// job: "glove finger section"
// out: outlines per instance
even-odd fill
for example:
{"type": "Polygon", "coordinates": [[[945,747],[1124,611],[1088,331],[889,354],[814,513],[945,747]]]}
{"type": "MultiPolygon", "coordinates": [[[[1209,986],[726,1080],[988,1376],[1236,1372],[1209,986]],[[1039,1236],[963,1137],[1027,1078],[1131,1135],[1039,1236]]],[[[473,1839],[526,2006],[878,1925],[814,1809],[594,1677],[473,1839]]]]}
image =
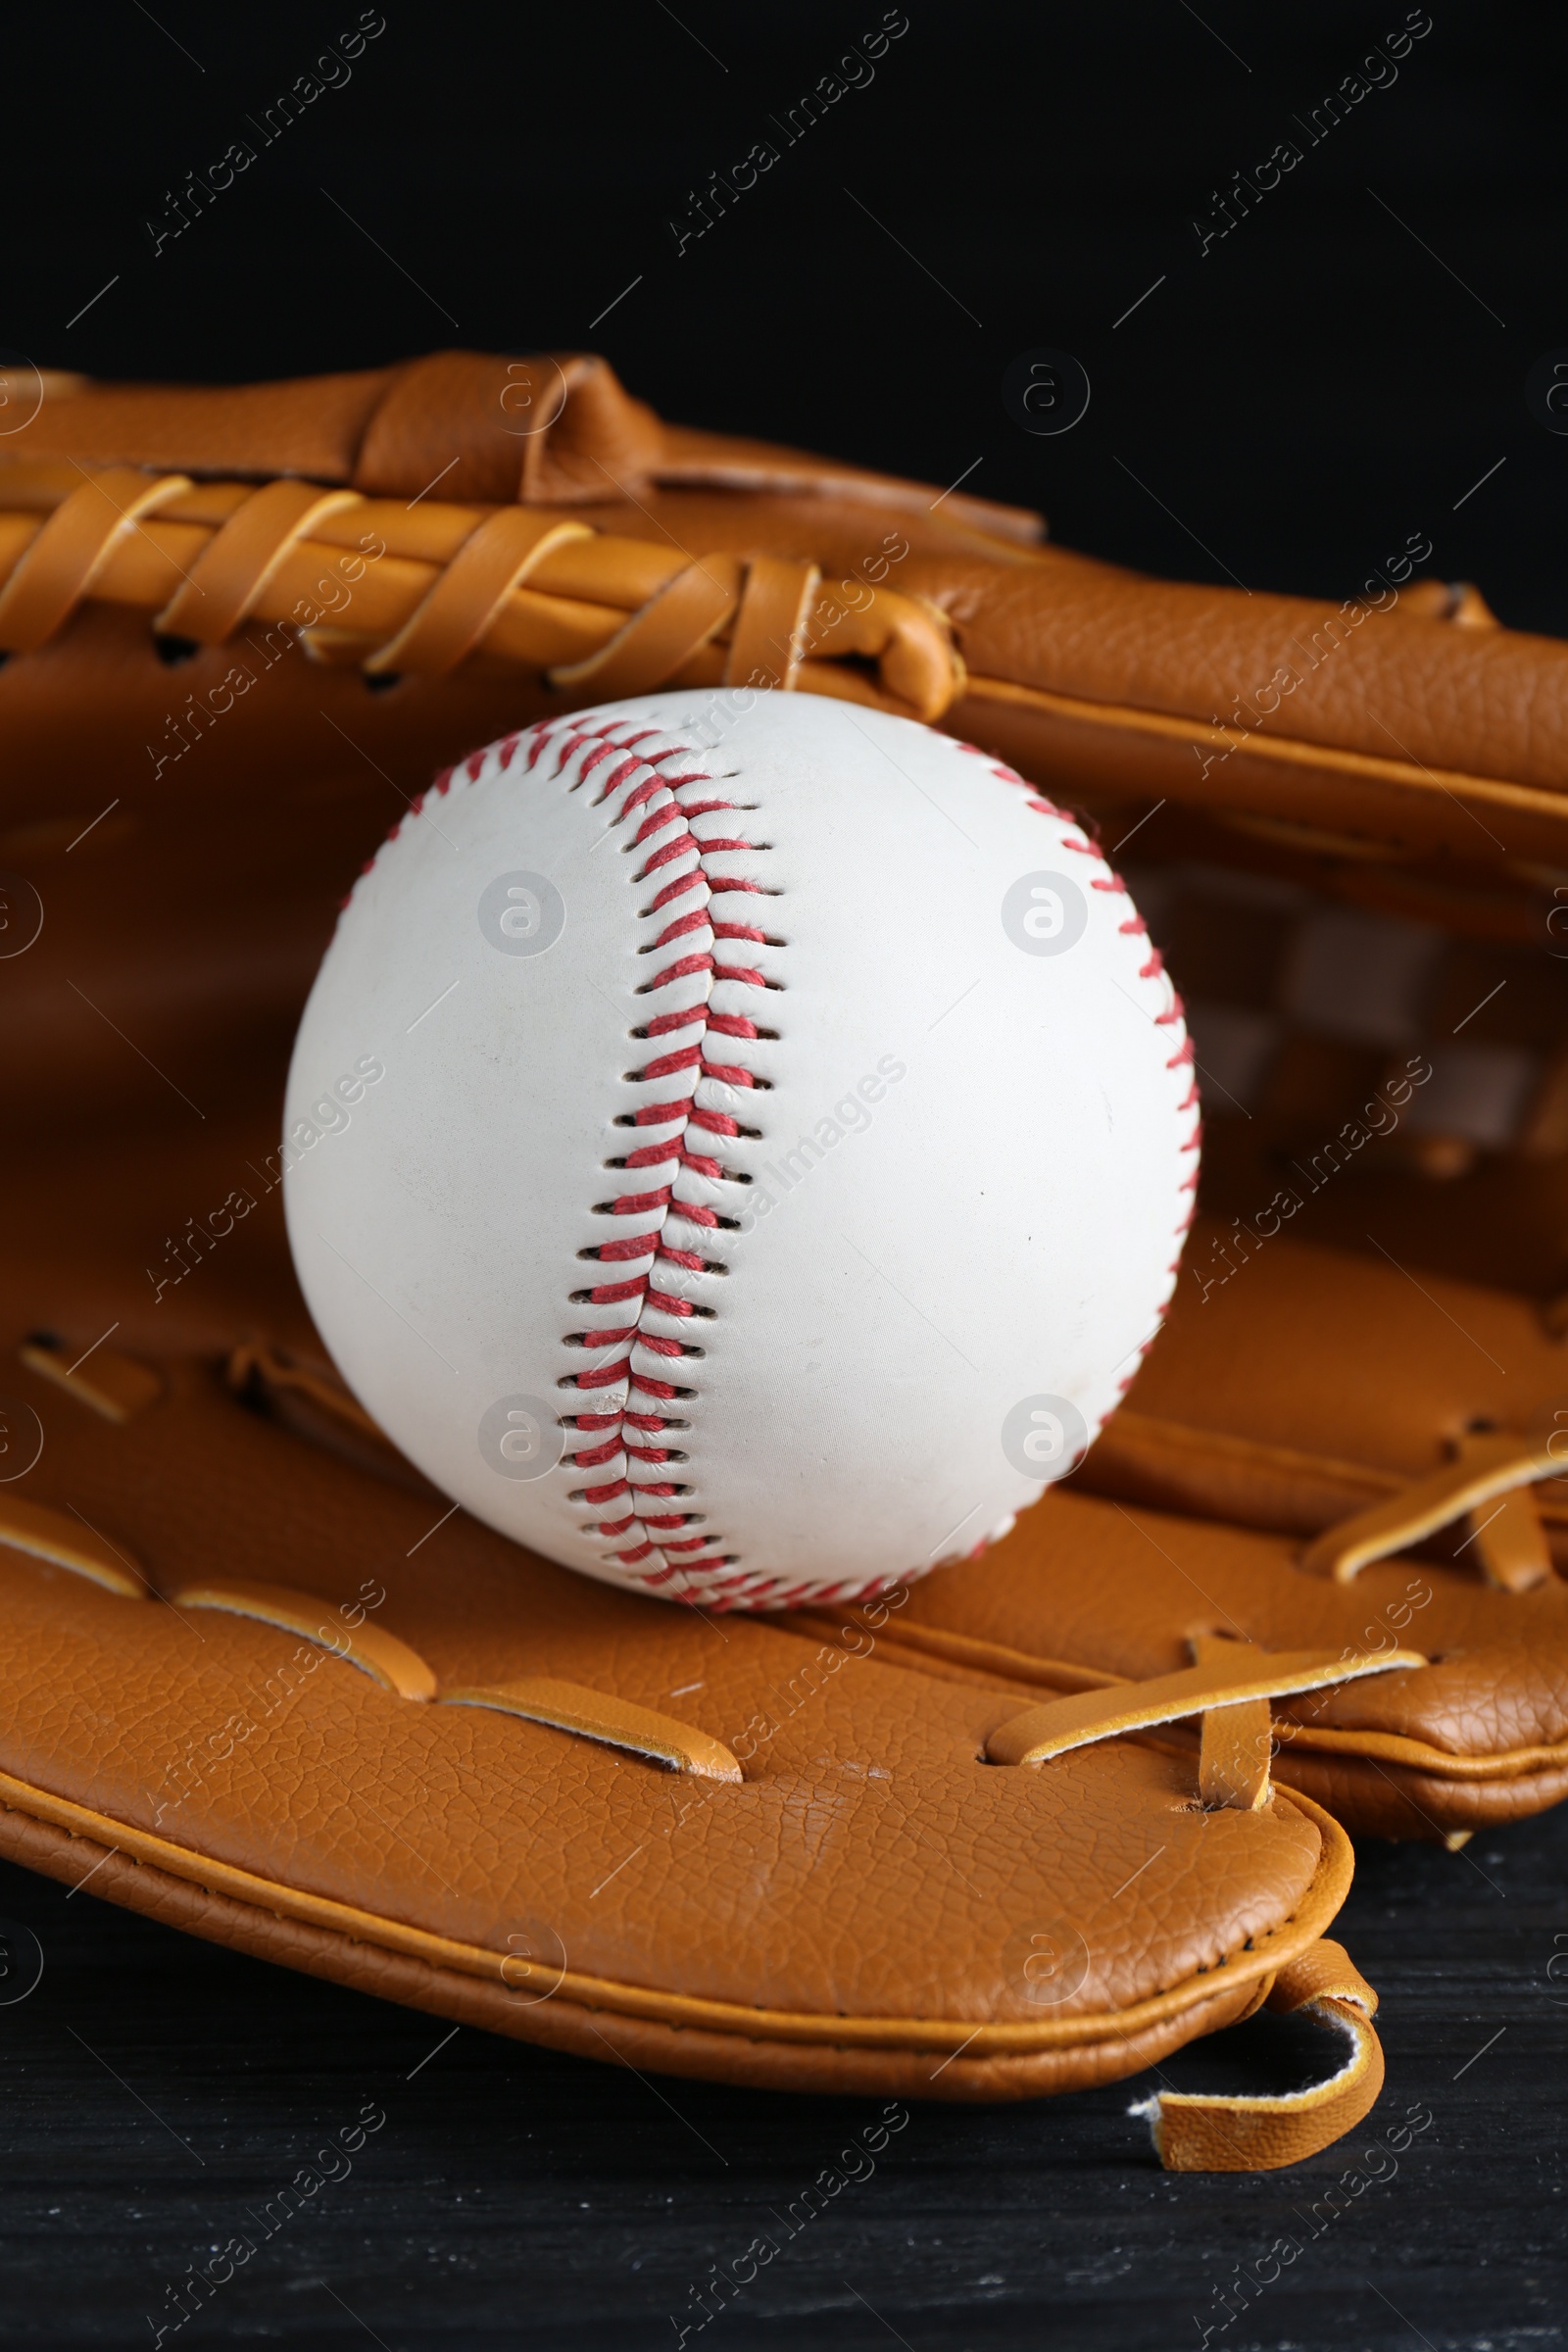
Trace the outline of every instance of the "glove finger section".
{"type": "MultiPolygon", "coordinates": [[[[1274,1702],[1278,1777],[1332,1803],[1353,1829],[1461,1842],[1480,1826],[1535,1813],[1568,1794],[1568,1374],[1562,1231],[1568,987],[1541,882],[1452,861],[1440,876],[1416,845],[1371,859],[1376,805],[1363,793],[1341,846],[1273,828],[1258,799],[1230,825],[1146,810],[1128,878],[1186,1004],[1205,1118],[1204,1214],[1192,1229],[1167,1320],[1067,1495],[1052,1494],[988,1560],[983,1579],[958,1570],[916,1600],[906,1621],[956,1657],[990,1643],[992,1668],[1021,1682],[1070,1690],[1073,1675],[1149,1676],[1186,1664],[1194,1638],[1228,1632],[1274,1650],[1328,1643],[1357,1654],[1418,1650],[1422,1665],[1274,1702]]],[[[1421,622],[1430,656],[1447,661],[1455,644],[1421,622]]]]}
{"type": "Polygon", "coordinates": [[[982,1563],[958,1565],[912,1592],[897,1628],[900,1642],[997,1676],[1013,1688],[1069,1691],[1176,1673],[1217,1637],[1281,1653],[1312,1645],[1341,1663],[1340,1679],[1307,1692],[1274,1692],[1275,1774],[1385,1834],[1454,1839],[1480,1824],[1535,1811],[1568,1791],[1568,1592],[1559,1578],[1523,1592],[1499,1591],[1466,1568],[1408,1553],[1378,1559],[1345,1582],[1306,1572],[1298,1540],[1061,1490],[1049,1494],[982,1563]]]}
{"type": "MultiPolygon", "coordinates": [[[[1130,1509],[1146,1503],[1226,1519],[1285,1537],[1247,1609],[1264,1608],[1273,1638],[1413,1642],[1434,1662],[1427,1675],[1329,1702],[1312,1720],[1338,1741],[1359,1730],[1427,1744],[1435,1756],[1381,1754],[1383,1763],[1457,1776],[1559,1794],[1568,1728],[1568,1365],[1537,1301],[1422,1269],[1417,1280],[1374,1256],[1282,1241],[1217,1296],[1179,1292],[1169,1325],[1085,1481],[1130,1509]]],[[[1200,1229],[1200,1255],[1214,1229],[1200,1229]]]]}
{"type": "MultiPolygon", "coordinates": [[[[14,1383],[47,1433],[35,1466],[0,1495],[0,1576],[12,1637],[0,1836],[16,1857],[234,1944],[499,2029],[644,2065],[802,2088],[896,2088],[910,2096],[1011,2098],[1116,2078],[1252,2009],[1329,1924],[1349,1881],[1348,1841],[1309,1799],[1204,1794],[1192,1742],[1123,1738],[1125,1708],[1045,1738],[1045,1761],[1003,1762],[1020,1701],[994,1677],[931,1670],[896,1647],[900,1595],[818,1624],[706,1615],[593,1587],[250,1410],[220,1365],[167,1361],[135,1416],[119,1422],[23,1365],[14,1383]]],[[[1208,1703],[1248,1720],[1256,1686],[1311,1680],[1301,1662],[1255,1670],[1231,1651],[1190,1688],[1148,1698],[1138,1722],[1208,1703]]]]}

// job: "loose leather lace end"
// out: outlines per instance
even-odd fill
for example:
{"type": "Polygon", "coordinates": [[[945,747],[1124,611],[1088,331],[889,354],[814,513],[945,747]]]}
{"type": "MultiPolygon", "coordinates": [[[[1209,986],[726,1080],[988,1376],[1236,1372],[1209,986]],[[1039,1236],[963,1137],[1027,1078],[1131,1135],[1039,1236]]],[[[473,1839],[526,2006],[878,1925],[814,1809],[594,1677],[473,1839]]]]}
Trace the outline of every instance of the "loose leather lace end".
{"type": "Polygon", "coordinates": [[[1298,2091],[1274,2096],[1215,2095],[1161,2092],[1128,2109],[1149,2123],[1156,2154],[1164,2170],[1190,2172],[1242,2172],[1280,2169],[1297,2163],[1338,2140],[1368,2113],[1384,2085],[1384,2055],[1372,2023],[1378,1997],[1337,1942],[1321,1937],[1282,1970],[1264,2004],[1272,2011],[1312,2015],[1344,2035],[1347,2046],[1342,2066],[1325,2081],[1298,2091]]]}

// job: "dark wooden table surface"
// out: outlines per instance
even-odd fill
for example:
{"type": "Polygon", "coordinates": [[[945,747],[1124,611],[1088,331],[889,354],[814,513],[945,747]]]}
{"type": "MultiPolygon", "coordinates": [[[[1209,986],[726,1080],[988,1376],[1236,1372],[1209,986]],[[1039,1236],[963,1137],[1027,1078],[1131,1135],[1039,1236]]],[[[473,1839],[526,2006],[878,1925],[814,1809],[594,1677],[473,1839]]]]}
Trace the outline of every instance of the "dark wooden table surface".
{"type": "MultiPolygon", "coordinates": [[[[765,2096],[597,2067],[435,2021],[207,1946],[10,1867],[0,1874],[14,1995],[44,1962],[35,1989],[0,2008],[0,2340],[9,2345],[131,2346],[267,2342],[414,2352],[514,2345],[535,2352],[662,2352],[676,2346],[808,2345],[829,2352],[1000,2352],[1000,2347],[1172,2352],[1208,2342],[1226,2352],[1548,2352],[1568,2335],[1562,2117],[1568,2082],[1568,1811],[1447,1852],[1367,1844],[1342,1933],[1380,1993],[1389,2083],[1373,2116],[1341,2146],[1282,2175],[1166,2177],[1126,2109],[1152,2079],[1012,2110],[916,2106],[878,2156],[840,2161],[881,2103],[765,2096]],[[172,2287],[237,2234],[257,2250],[177,2332],[172,2287]],[[276,2194],[366,2114],[385,2119],[284,2224],[276,2194]],[[780,2251],[706,2327],[698,2289],[764,2232],[780,2251]],[[857,2175],[808,2223],[799,2200],[822,2172],[857,2175]]],[[[1267,2022],[1198,2046],[1166,2069],[1183,2086],[1231,2082],[1242,2064],[1294,2064],[1290,2051],[1248,2047],[1267,2022]]]]}

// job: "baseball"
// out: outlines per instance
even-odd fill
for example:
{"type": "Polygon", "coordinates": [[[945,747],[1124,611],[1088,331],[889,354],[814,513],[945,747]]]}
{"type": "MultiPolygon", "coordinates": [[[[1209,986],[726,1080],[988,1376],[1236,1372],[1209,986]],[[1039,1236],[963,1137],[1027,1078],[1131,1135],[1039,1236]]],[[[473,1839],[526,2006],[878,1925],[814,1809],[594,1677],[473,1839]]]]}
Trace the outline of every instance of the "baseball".
{"type": "Polygon", "coordinates": [[[1198,1106],[1181,1008],[1127,893],[1083,830],[992,757],[911,721],[818,695],[694,688],[547,719],[485,749],[438,779],[362,872],[301,1021],[284,1106],[285,1203],[293,1255],[316,1325],[353,1393],[412,1461],[480,1521],[588,1577],[706,1607],[763,1609],[864,1596],[981,1548],[1080,1457],[1134,1373],[1169,1298],[1197,1183],[1198,1106]]]}

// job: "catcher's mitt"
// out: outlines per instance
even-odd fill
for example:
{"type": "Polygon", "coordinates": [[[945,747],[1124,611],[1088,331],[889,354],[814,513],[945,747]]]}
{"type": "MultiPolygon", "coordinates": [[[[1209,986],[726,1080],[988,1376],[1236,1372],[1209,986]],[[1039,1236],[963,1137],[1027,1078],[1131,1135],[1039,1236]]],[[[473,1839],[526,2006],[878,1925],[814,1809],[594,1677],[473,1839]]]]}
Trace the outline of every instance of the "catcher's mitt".
{"type": "Polygon", "coordinates": [[[1166,2161],[1283,2161],[1348,2126],[1376,2089],[1355,1985],[1311,1946],[1344,1890],[1344,1838],[1307,1797],[1268,1795],[1263,1713],[1283,1701],[1281,1771],[1378,1827],[1452,1830],[1557,1794],[1566,1640],[1557,1583],[1519,1486],[1550,1473],[1556,1289],[1564,1284],[1557,968],[1550,953],[1568,652],[1494,628],[1473,595],[1410,580],[1408,551],[1344,607],[1160,585],[1038,545],[1035,518],[783,451],[662,426],[598,364],[443,356],[393,371],[239,391],[107,389],[56,378],[0,470],[0,710],[18,780],[0,845],[8,879],[6,1084],[39,1137],[10,1195],[4,1274],[22,1364],[10,1459],[47,1423],[45,1455],[0,1489],[16,1659],[5,1740],[6,1850],[223,1938],[504,2029],[734,2079],[999,2097],[1104,2078],[1246,2010],[1278,1970],[1277,1999],[1326,1998],[1358,2051],[1325,2098],[1237,2117],[1165,2103],[1166,2161]],[[531,716],[667,683],[834,692],[956,729],[1071,802],[1141,863],[1134,885],[1190,986],[1217,1142],[1212,1210],[1170,1331],[1081,1479],[984,1562],[934,1580],[881,1623],[707,1628],[543,1568],[461,1519],[424,1544],[439,1509],[333,1384],[286,1272],[272,1171],[284,1054],[338,897],[399,805],[475,744],[531,716]],[[1386,1306],[1407,1277],[1532,1392],[1521,1403],[1386,1306]],[[1479,1531],[1457,1561],[1365,1565],[1473,1510],[1479,1531]],[[682,1867],[673,1789],[647,1757],[700,1784],[702,1858],[682,1867]],[[774,1719],[806,1658],[833,1682],[821,1704],[774,1719]],[[879,1804],[887,1755],[927,1791],[917,1814],[879,1804]],[[298,1686],[261,1721],[254,1698],[289,1656],[298,1686]],[[816,1812],[832,1881],[798,1886],[816,1812]],[[1171,1838],[1175,1887],[1128,1878],[1171,1838]],[[1337,1138],[1331,1181],[1285,1175],[1337,1138]],[[624,1845],[656,1879],[600,1884],[624,1845]]]}

